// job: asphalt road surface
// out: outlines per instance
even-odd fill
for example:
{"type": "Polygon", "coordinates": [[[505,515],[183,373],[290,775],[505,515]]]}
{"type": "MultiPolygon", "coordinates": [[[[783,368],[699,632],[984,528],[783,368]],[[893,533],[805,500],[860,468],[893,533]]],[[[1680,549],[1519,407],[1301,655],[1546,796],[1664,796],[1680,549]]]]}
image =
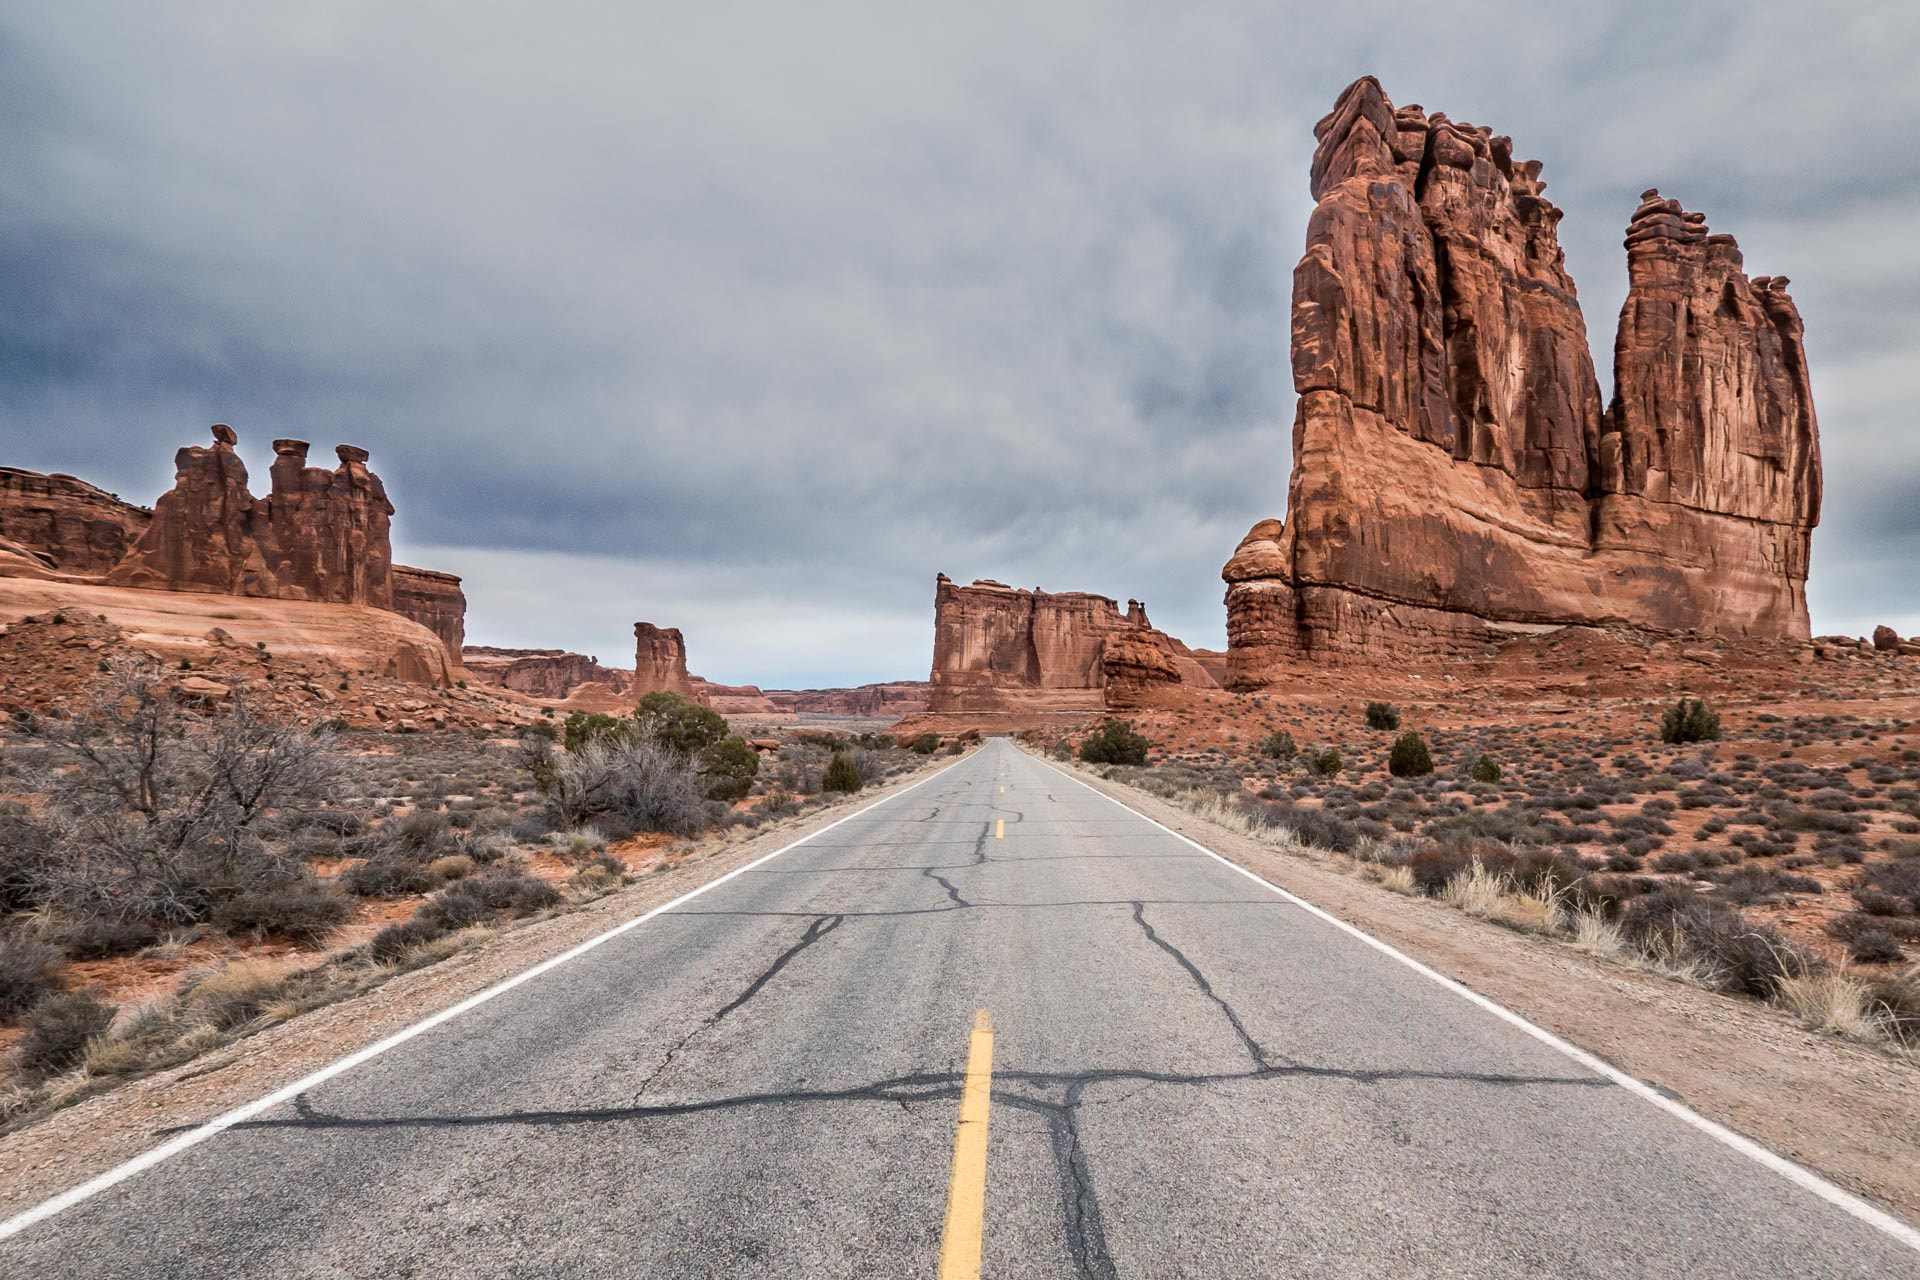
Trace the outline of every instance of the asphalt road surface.
{"type": "Polygon", "coordinates": [[[983,1244],[987,1277],[1915,1277],[1919,1253],[1060,773],[998,741],[939,775],[599,947],[0,1243],[0,1274],[11,1277],[926,1276],[935,1274],[969,1031],[980,1008],[995,1024],[983,1244]]]}

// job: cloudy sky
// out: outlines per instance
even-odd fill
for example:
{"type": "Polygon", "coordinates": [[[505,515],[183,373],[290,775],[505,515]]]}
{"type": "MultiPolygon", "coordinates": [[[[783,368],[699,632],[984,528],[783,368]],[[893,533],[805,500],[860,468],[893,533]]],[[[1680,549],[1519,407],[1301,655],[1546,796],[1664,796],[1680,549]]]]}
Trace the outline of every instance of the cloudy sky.
{"type": "Polygon", "coordinates": [[[1625,272],[1619,236],[1642,188],[1656,185],[1739,237],[1753,274],[1788,274],[1807,322],[1830,493],[1811,580],[1816,631],[1920,626],[1920,8],[1906,0],[1379,4],[872,3],[62,3],[0,5],[0,464],[73,472],[145,503],[170,484],[173,449],[228,421],[262,480],[276,435],[365,445],[395,498],[400,558],[465,575],[474,641],[566,647],[628,662],[635,618],[683,628],[695,670],[717,680],[787,687],[926,676],[934,573],[1145,598],[1157,623],[1199,646],[1225,643],[1218,569],[1250,523],[1283,510],[1288,464],[1287,290],[1304,234],[1312,124],[1354,76],[1376,73],[1391,96],[1513,135],[1518,155],[1542,158],[1605,380],[1625,272]]]}

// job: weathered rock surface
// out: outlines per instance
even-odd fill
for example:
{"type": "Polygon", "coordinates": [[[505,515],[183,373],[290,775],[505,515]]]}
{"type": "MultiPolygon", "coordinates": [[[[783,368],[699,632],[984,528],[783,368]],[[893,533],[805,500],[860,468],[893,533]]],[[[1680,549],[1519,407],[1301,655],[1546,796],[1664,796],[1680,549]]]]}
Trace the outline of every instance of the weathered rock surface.
{"type": "Polygon", "coordinates": [[[60,575],[99,576],[111,570],[140,538],[153,514],[73,477],[0,467],[0,551],[11,563],[0,571],[10,576],[51,577],[60,575]]]}
{"type": "Polygon", "coordinates": [[[26,616],[63,613],[105,618],[136,647],[173,661],[186,660],[197,666],[224,650],[264,651],[271,657],[440,687],[451,684],[451,666],[441,640],[427,629],[391,611],[362,606],[235,597],[213,598],[203,593],[165,592],[82,583],[0,578],[0,623],[11,623],[26,616]]]}
{"type": "Polygon", "coordinates": [[[662,628],[647,622],[636,622],[636,657],[631,691],[636,700],[646,694],[659,691],[677,692],[705,705],[704,696],[688,673],[684,638],[678,628],[662,628]]]}
{"type": "Polygon", "coordinates": [[[1627,238],[1630,286],[1616,343],[1614,404],[1603,412],[1581,311],[1556,238],[1561,212],[1544,198],[1540,162],[1515,160],[1509,138],[1411,106],[1395,109],[1370,77],[1352,84],[1317,128],[1311,187],[1317,203],[1294,280],[1292,348],[1297,405],[1287,520],[1257,523],[1226,566],[1230,687],[1259,687],[1292,659],[1375,658],[1400,650],[1458,651],[1503,628],[1580,623],[1802,639],[1808,634],[1804,584],[1820,493],[1817,435],[1798,316],[1780,278],[1747,279],[1731,237],[1708,234],[1702,219],[1650,191],[1634,214],[1627,238]]]}
{"type": "Polygon", "coordinates": [[[367,605],[390,610],[394,606],[389,525],[393,510],[380,481],[366,466],[367,451],[354,446],[338,446],[339,466],[334,470],[306,466],[307,442],[276,439],[269,496],[256,500],[248,489],[248,471],[236,452],[234,431],[216,425],[212,447],[188,446],[177,453],[175,487],[156,502],[152,521],[132,550],[106,576],[109,585],[367,605]]]}
{"type": "Polygon", "coordinates": [[[1872,642],[1876,650],[1884,652],[1901,650],[1905,643],[1895,628],[1882,624],[1875,627],[1872,638],[1872,642]]]}
{"type": "Polygon", "coordinates": [[[481,646],[465,646],[460,660],[470,679],[486,685],[507,689],[538,699],[564,700],[585,684],[602,684],[615,693],[625,694],[631,686],[632,673],[622,669],[603,667],[596,657],[555,649],[516,649],[481,646]]]}
{"type": "Polygon", "coordinates": [[[458,575],[395,564],[392,568],[393,610],[426,627],[440,637],[448,652],[450,660],[458,665],[464,650],[464,622],[467,602],[458,575]]]}
{"type": "Polygon", "coordinates": [[[1138,704],[1152,692],[1187,685],[1200,688],[1218,687],[1186,647],[1151,626],[1142,603],[1130,600],[1124,615],[1114,599],[1090,593],[1020,590],[986,579],[961,588],[941,573],[936,584],[936,635],[927,710],[934,713],[1083,712],[1138,704]]]}

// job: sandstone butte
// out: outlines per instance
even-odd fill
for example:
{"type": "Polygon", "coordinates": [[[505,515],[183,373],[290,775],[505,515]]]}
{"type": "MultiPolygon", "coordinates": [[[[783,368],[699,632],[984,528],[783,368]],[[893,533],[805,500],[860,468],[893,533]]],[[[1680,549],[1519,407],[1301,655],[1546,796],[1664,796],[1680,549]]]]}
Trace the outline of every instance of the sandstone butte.
{"type": "Polygon", "coordinates": [[[1263,688],[1297,663],[1456,653],[1541,625],[1585,624],[1803,641],[1810,633],[1804,585],[1822,491],[1817,432],[1799,316],[1782,277],[1747,277],[1736,242],[1651,189],[1631,215],[1626,240],[1630,284],[1614,344],[1614,398],[1603,408],[1580,307],[1556,237],[1561,212],[1544,197],[1540,161],[1514,159],[1510,138],[1412,106],[1395,108],[1372,77],[1352,83],[1317,127],[1310,186],[1316,203],[1293,284],[1291,359],[1297,400],[1286,520],[1256,523],[1224,569],[1229,636],[1228,688],[1263,688]]]}
{"type": "Polygon", "coordinates": [[[927,712],[939,714],[1077,714],[1152,704],[1166,694],[1220,687],[1206,662],[1214,656],[1194,651],[1152,626],[1140,601],[1129,601],[1124,615],[1114,599],[1092,593],[1019,590],[993,580],[978,580],[963,588],[941,573],[936,580],[934,649],[927,712]]]}
{"type": "Polygon", "coordinates": [[[254,498],[232,428],[214,425],[212,445],[183,447],[176,456],[176,483],[149,511],[71,477],[0,468],[0,578],[37,581],[46,589],[8,588],[9,609],[25,608],[28,597],[107,615],[139,634],[191,648],[213,626],[243,620],[263,643],[270,634],[318,656],[335,637],[340,661],[356,669],[430,683],[447,683],[462,651],[465,603],[458,576],[393,564],[389,531],[393,508],[364,448],[341,445],[336,469],[308,467],[306,441],[276,439],[269,495],[254,498]],[[393,621],[302,609],[281,610],[203,601],[148,601],[140,593],[218,596],[316,606],[330,605],[394,615],[393,621]],[[437,645],[435,658],[419,652],[437,645]]]}

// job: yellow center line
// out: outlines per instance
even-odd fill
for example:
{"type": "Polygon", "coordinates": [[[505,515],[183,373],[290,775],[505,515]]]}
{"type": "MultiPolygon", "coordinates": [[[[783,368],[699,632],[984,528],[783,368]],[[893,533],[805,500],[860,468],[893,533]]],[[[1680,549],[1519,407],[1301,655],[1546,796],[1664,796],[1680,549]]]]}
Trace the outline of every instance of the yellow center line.
{"type": "Polygon", "coordinates": [[[996,820],[995,838],[1004,838],[1004,827],[1005,823],[1004,818],[996,820]]]}
{"type": "Polygon", "coordinates": [[[993,1024],[989,1010],[978,1009],[972,1028],[955,1142],[937,1280],[977,1280],[981,1268],[988,1124],[992,1068],[993,1024]]]}

